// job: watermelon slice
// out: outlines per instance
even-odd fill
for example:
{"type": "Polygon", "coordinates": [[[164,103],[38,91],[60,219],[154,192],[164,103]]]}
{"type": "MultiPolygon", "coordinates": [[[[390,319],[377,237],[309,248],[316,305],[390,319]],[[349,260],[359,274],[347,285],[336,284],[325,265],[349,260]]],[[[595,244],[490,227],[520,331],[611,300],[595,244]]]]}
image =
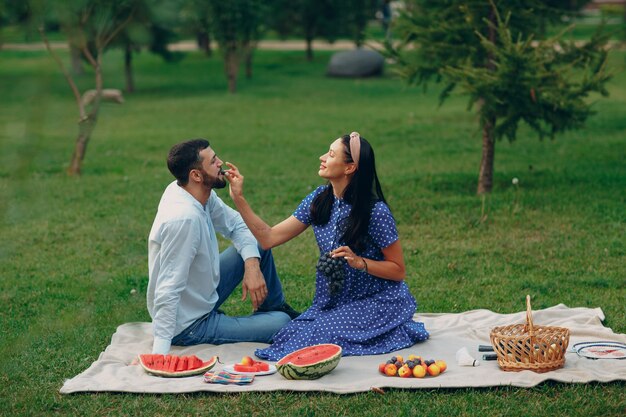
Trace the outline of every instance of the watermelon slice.
{"type": "Polygon", "coordinates": [[[254,373],[259,372],[259,368],[258,367],[254,365],[250,365],[234,364],[233,369],[238,372],[254,373]]]}
{"type": "Polygon", "coordinates": [[[332,371],[338,364],[341,358],[342,348],[334,344],[321,344],[303,348],[285,356],[277,362],[276,366],[279,373],[287,379],[296,380],[308,380],[317,379],[332,371]]]}
{"type": "Polygon", "coordinates": [[[153,364],[155,369],[163,369],[164,359],[164,355],[155,355],[153,358],[153,364]]]}
{"type": "Polygon", "coordinates": [[[171,355],[167,354],[169,355],[165,355],[165,356],[162,369],[159,370],[165,371],[169,371],[169,366],[171,359],[171,355]]]}
{"type": "Polygon", "coordinates": [[[167,368],[167,371],[171,372],[175,372],[177,363],[179,361],[179,357],[177,356],[171,356],[171,358],[169,364],[167,368]]]}
{"type": "Polygon", "coordinates": [[[238,372],[251,373],[267,372],[270,369],[269,364],[261,361],[253,361],[251,358],[252,364],[246,364],[245,362],[237,363],[233,365],[233,370],[238,372]]]}
{"type": "Polygon", "coordinates": [[[144,370],[150,374],[165,377],[183,377],[200,374],[211,369],[218,362],[218,357],[213,355],[208,361],[203,361],[194,355],[180,357],[176,355],[142,354],[139,357],[139,361],[144,370]]]}
{"type": "Polygon", "coordinates": [[[180,357],[176,367],[176,371],[183,371],[187,369],[188,358],[187,356],[184,356],[180,357]]]}
{"type": "Polygon", "coordinates": [[[255,363],[256,368],[257,367],[260,372],[265,372],[269,371],[269,364],[264,362],[258,361],[256,362],[255,363]]]}

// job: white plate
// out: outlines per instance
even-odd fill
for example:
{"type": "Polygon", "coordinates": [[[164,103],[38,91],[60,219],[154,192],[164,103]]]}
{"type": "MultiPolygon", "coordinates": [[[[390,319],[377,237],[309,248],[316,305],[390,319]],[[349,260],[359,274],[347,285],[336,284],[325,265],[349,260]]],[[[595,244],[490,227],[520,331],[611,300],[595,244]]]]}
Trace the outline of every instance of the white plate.
{"type": "Polygon", "coordinates": [[[251,372],[245,372],[235,371],[234,368],[234,364],[230,364],[232,365],[226,365],[224,366],[224,370],[230,373],[243,375],[258,376],[269,375],[273,374],[277,372],[277,369],[275,365],[269,364],[269,370],[267,371],[251,372]]]}
{"type": "Polygon", "coordinates": [[[612,346],[617,346],[626,348],[626,344],[621,342],[611,341],[594,341],[590,342],[580,342],[573,345],[573,350],[575,351],[584,347],[591,346],[591,345],[612,346]]]}
{"type": "Polygon", "coordinates": [[[592,359],[626,359],[626,346],[621,345],[609,344],[603,344],[600,343],[596,344],[592,344],[584,345],[576,350],[576,353],[580,356],[592,359]]]}

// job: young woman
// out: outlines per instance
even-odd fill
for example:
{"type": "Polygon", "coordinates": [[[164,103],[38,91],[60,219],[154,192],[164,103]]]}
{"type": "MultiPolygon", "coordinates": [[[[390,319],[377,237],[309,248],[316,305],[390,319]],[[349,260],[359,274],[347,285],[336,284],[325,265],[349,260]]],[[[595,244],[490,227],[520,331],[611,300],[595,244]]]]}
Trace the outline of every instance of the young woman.
{"type": "Polygon", "coordinates": [[[412,320],[417,305],[405,282],[405,269],[403,254],[394,219],[386,202],[376,173],[374,152],[370,144],[357,133],[353,132],[334,141],[327,152],[320,157],[319,176],[328,180],[327,185],[320,186],[302,201],[292,216],[271,227],[253,212],[243,194],[244,178],[236,166],[226,163],[230,168],[227,172],[231,196],[245,222],[263,248],[273,248],[293,238],[312,226],[320,251],[316,281],[316,290],[312,306],[284,327],[273,337],[273,345],[255,352],[259,358],[276,361],[285,355],[303,347],[323,343],[333,343],[341,346],[345,355],[359,355],[382,354],[408,347],[430,337],[423,324],[412,320]]]}

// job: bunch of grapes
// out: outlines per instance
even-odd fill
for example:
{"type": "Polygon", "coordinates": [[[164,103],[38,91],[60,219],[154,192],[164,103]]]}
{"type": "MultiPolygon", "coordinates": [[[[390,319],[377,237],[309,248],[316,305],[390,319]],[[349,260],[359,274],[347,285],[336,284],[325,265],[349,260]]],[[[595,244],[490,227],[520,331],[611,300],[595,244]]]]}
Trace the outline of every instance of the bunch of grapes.
{"type": "Polygon", "coordinates": [[[345,269],[344,267],[346,263],[345,259],[341,258],[333,258],[330,253],[323,253],[319,259],[316,267],[319,272],[330,280],[329,288],[331,297],[340,293],[343,288],[345,275],[345,269]]]}

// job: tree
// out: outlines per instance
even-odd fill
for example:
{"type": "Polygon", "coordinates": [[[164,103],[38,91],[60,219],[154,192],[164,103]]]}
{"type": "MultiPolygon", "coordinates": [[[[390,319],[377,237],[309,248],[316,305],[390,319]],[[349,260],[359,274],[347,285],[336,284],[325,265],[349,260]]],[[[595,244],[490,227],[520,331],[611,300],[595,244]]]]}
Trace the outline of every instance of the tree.
{"type": "Polygon", "coordinates": [[[243,57],[246,63],[246,75],[251,78],[252,54],[261,35],[265,9],[263,0],[233,0],[229,1],[215,0],[210,0],[211,9],[213,36],[217,41],[224,58],[224,66],[230,92],[235,94],[240,61],[243,57]]]}
{"type": "Polygon", "coordinates": [[[400,75],[411,84],[426,86],[432,80],[445,84],[439,99],[442,104],[456,87],[469,97],[469,108],[476,108],[482,133],[482,152],[477,191],[480,195],[492,191],[496,139],[506,137],[510,141],[515,140],[519,122],[526,122],[541,138],[580,127],[592,113],[590,106],[585,100],[592,92],[607,94],[604,86],[609,77],[606,68],[607,53],[605,47],[608,38],[598,33],[593,39],[580,45],[562,40],[562,34],[547,40],[535,40],[534,35],[547,22],[556,22],[563,13],[562,9],[546,5],[543,1],[523,0],[501,0],[496,4],[482,0],[413,0],[401,15],[395,31],[405,40],[399,45],[386,44],[386,52],[397,60],[400,75]]]}
{"type": "MultiPolygon", "coordinates": [[[[178,10],[176,6],[180,4],[175,0],[127,0],[115,3],[113,14],[122,18],[130,14],[131,18],[124,27],[111,41],[104,49],[118,48],[122,50],[124,55],[125,92],[130,93],[135,91],[133,64],[134,55],[143,49],[147,49],[152,53],[159,55],[167,62],[177,61],[183,57],[181,53],[169,51],[168,45],[174,38],[176,34],[168,27],[175,27],[178,19],[178,10]]],[[[72,65],[75,74],[79,75],[82,72],[76,70],[81,62],[82,55],[74,40],[75,35],[74,22],[70,19],[61,22],[63,30],[68,36],[72,61],[72,65]]],[[[93,56],[97,56],[95,35],[94,31],[87,31],[86,43],[93,56]]]]}
{"type": "Polygon", "coordinates": [[[270,3],[271,11],[269,23],[282,39],[294,35],[304,37],[306,44],[306,57],[310,62],[313,58],[313,40],[320,37],[332,42],[340,35],[346,33],[347,28],[342,26],[347,23],[340,18],[341,2],[329,0],[272,0],[270,3]]]}
{"type": "Polygon", "coordinates": [[[243,8],[242,19],[242,25],[241,29],[242,33],[245,75],[248,79],[252,78],[252,70],[253,56],[259,41],[266,28],[267,7],[262,0],[246,0],[247,6],[243,8]]]}
{"type": "Polygon", "coordinates": [[[185,0],[182,5],[180,13],[181,30],[185,33],[193,35],[196,39],[199,48],[204,51],[208,58],[212,56],[211,40],[212,26],[211,5],[205,0],[185,0]]]}
{"type": "MultiPolygon", "coordinates": [[[[67,174],[80,176],[82,164],[91,135],[96,125],[102,97],[103,83],[102,64],[104,50],[132,19],[134,10],[125,8],[126,2],[119,0],[76,0],[63,2],[54,3],[58,16],[69,32],[71,41],[82,53],[93,69],[96,95],[89,108],[82,100],[82,95],[71,73],[67,69],[59,56],[51,47],[46,34],[46,29],[44,25],[40,25],[40,33],[48,51],[61,70],[74,96],[79,113],[78,134],[67,174]],[[93,40],[95,54],[89,49],[89,40],[93,40]]],[[[41,17],[44,11],[39,11],[41,17]]]]}
{"type": "Polygon", "coordinates": [[[175,33],[167,27],[173,27],[177,16],[173,6],[177,3],[158,0],[132,0],[125,3],[122,10],[117,11],[120,16],[125,16],[132,12],[132,18],[128,23],[112,41],[109,47],[118,47],[124,50],[124,63],[126,92],[131,93],[135,91],[135,86],[132,65],[133,55],[146,48],[152,53],[159,55],[167,62],[180,60],[180,53],[171,53],[166,46],[174,39],[175,33]]]}
{"type": "Polygon", "coordinates": [[[17,2],[10,0],[0,0],[0,48],[2,47],[3,39],[2,29],[7,26],[18,25],[26,29],[25,31],[25,35],[29,35],[32,16],[32,9],[27,2],[17,2]]]}
{"type": "Polygon", "coordinates": [[[338,2],[341,6],[341,13],[340,11],[341,20],[347,23],[341,27],[345,27],[347,35],[354,41],[357,48],[361,48],[365,40],[365,32],[369,21],[375,18],[375,15],[378,4],[378,0],[345,0],[338,2]]]}

